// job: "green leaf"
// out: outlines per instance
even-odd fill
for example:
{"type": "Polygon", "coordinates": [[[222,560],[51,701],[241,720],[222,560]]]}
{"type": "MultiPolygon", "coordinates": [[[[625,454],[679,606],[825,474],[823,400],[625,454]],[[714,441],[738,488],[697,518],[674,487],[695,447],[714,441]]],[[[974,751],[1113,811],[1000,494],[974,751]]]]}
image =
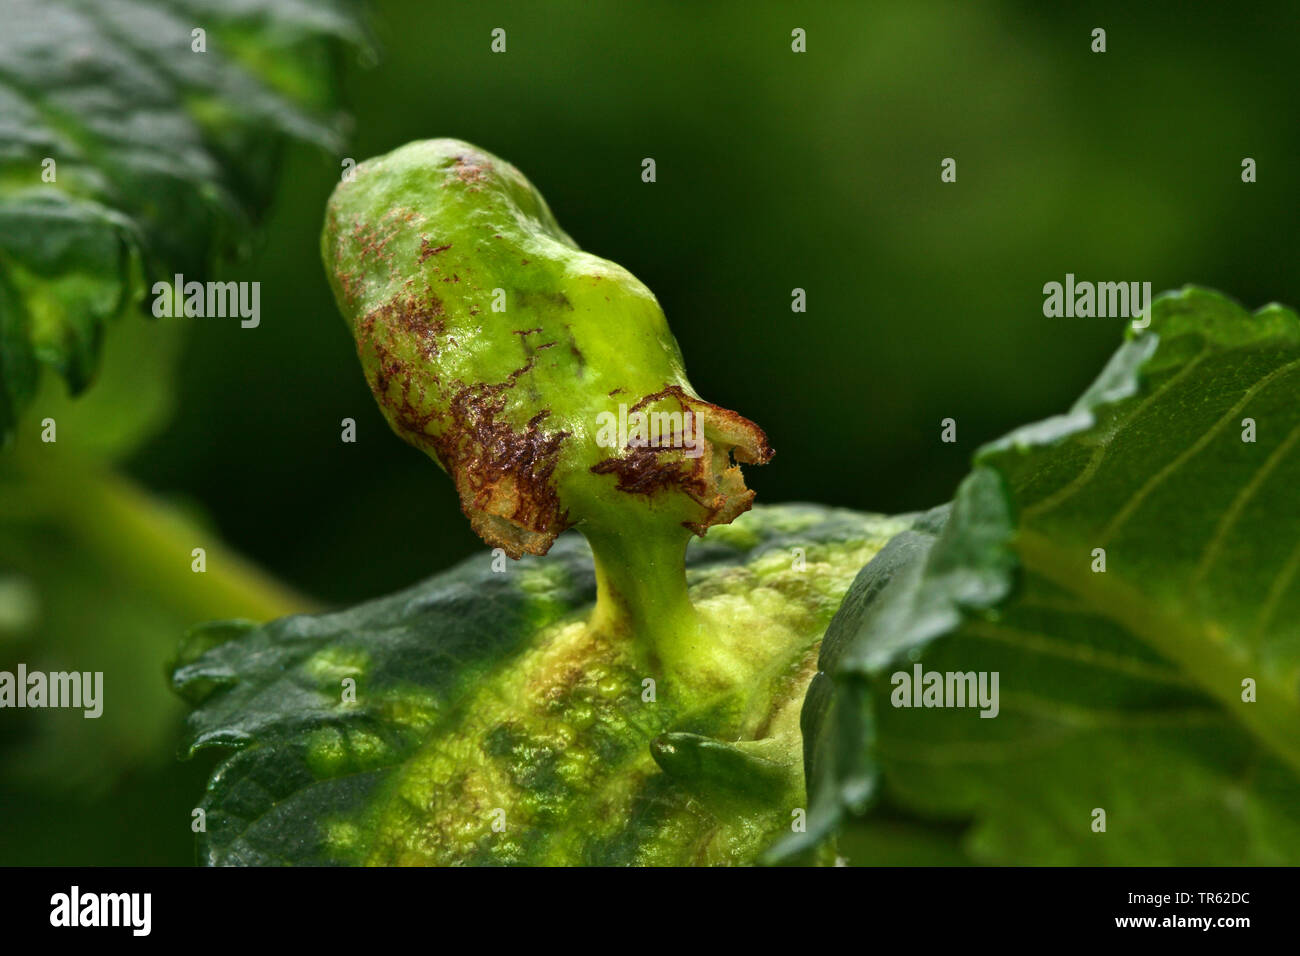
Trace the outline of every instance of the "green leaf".
{"type": "Polygon", "coordinates": [[[860,574],[828,632],[803,714],[806,765],[813,805],[807,833],[785,840],[771,858],[785,859],[814,847],[856,811],[969,824],[963,843],[972,860],[1000,864],[1294,864],[1300,861],[1300,389],[1300,318],[1276,305],[1251,315],[1216,293],[1190,288],[1155,300],[1149,329],[1131,337],[1069,413],[1016,431],[980,451],[951,508],[935,510],[889,544],[860,574]],[[997,717],[983,720],[975,707],[901,707],[901,677],[924,672],[999,674],[997,717]],[[1094,829],[1098,809],[1105,812],[1105,832],[1094,829]]]}
{"type": "Polygon", "coordinates": [[[562,535],[545,558],[528,557],[496,573],[489,552],[405,591],[339,613],[291,617],[248,631],[223,625],[192,638],[173,680],[197,707],[189,722],[189,752],[212,746],[234,749],[217,767],[204,800],[208,832],[200,837],[201,859],[212,864],[439,863],[751,863],[802,807],[798,715],[820,638],[858,567],[908,521],[801,505],[758,509],[690,546],[687,560],[692,599],[705,621],[721,622],[701,657],[730,663],[732,682],[703,697],[682,696],[663,683],[649,700],[645,682],[655,664],[636,658],[636,641],[614,640],[587,621],[596,588],[590,549],[574,532],[562,535]],[[344,698],[348,678],[355,682],[355,703],[344,698]]]}
{"type": "Polygon", "coordinates": [[[333,54],[340,42],[361,43],[347,0],[310,4],[294,0],[247,0],[234,4],[205,0],[13,0],[5,6],[5,30],[0,33],[0,444],[9,441],[21,412],[36,393],[41,365],[56,369],[74,395],[84,390],[95,376],[107,323],[138,308],[152,276],[179,273],[198,280],[217,256],[236,250],[269,198],[276,155],[289,138],[337,149],[339,120],[331,112],[333,54]],[[206,52],[194,51],[194,29],[205,29],[206,52]]]}

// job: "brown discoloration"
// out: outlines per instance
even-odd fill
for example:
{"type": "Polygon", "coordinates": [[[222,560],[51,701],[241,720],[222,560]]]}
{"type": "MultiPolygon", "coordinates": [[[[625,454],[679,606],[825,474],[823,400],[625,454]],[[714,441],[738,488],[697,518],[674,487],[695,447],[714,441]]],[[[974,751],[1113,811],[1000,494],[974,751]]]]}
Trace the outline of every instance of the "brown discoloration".
{"type": "Polygon", "coordinates": [[[379,259],[391,265],[392,253],[387,251],[386,246],[418,215],[411,209],[395,208],[390,210],[375,222],[365,221],[360,218],[355,219],[350,234],[357,261],[363,264],[369,259],[379,259]]]}
{"type": "Polygon", "coordinates": [[[671,385],[658,392],[645,396],[632,407],[629,412],[640,411],[650,404],[665,398],[674,397],[683,411],[689,409],[704,416],[706,436],[730,445],[737,461],[750,464],[766,464],[774,455],[764,432],[754,423],[733,411],[689,395],[681,386],[671,385]]]}
{"type": "Polygon", "coordinates": [[[567,431],[547,432],[541,427],[550,410],[539,411],[520,432],[500,418],[505,408],[507,391],[514,387],[519,377],[532,369],[532,360],[501,383],[464,386],[452,397],[444,430],[430,443],[438,458],[455,481],[465,513],[475,531],[491,546],[501,547],[514,559],[525,553],[544,554],[559,533],[571,525],[568,514],[561,509],[552,478],[563,442],[570,436],[567,431]]]}
{"type": "MultiPolygon", "coordinates": [[[[813,678],[820,670],[819,663],[820,641],[815,641],[805,650],[802,658],[781,678],[779,689],[774,690],[772,700],[788,702],[802,700],[813,678]]],[[[768,710],[750,733],[752,739],[761,740],[771,735],[773,730],[773,723],[781,714],[781,707],[778,706],[768,710]]]]}
{"type": "Polygon", "coordinates": [[[418,445],[429,438],[437,417],[430,409],[426,388],[440,384],[434,362],[442,347],[440,339],[446,328],[441,303],[434,297],[426,299],[409,294],[404,298],[396,299],[369,312],[358,321],[356,329],[357,351],[364,367],[368,368],[372,392],[395,430],[408,441],[418,445]],[[417,342],[416,349],[423,362],[417,368],[395,344],[417,342]],[[373,360],[367,363],[367,352],[373,360]]]}
{"type": "Polygon", "coordinates": [[[552,671],[542,673],[529,685],[530,696],[541,703],[546,710],[555,711],[554,705],[571,699],[575,691],[586,679],[587,675],[584,668],[573,662],[564,662],[558,666],[558,672],[552,671]]]}
{"type": "Polygon", "coordinates": [[[396,299],[373,310],[361,318],[357,326],[358,346],[364,343],[387,352],[384,342],[392,339],[392,331],[399,331],[407,341],[417,341],[421,352],[428,358],[438,355],[438,338],[446,329],[443,305],[436,296],[419,297],[409,293],[405,299],[396,299]],[[382,338],[376,336],[376,325],[385,333],[382,338]]]}
{"type": "Polygon", "coordinates": [[[492,547],[501,547],[514,559],[525,553],[544,554],[559,533],[572,524],[567,513],[561,509],[552,477],[568,432],[544,429],[549,410],[538,411],[521,430],[504,419],[510,391],[534,368],[535,353],[555,343],[545,343],[529,349],[528,361],[500,383],[472,384],[440,381],[435,361],[443,348],[455,349],[455,339],[447,335],[442,303],[434,295],[407,294],[369,312],[356,323],[358,352],[369,374],[372,391],[395,431],[407,441],[432,455],[454,480],[463,510],[475,531],[492,547]]]}
{"type": "Polygon", "coordinates": [[[470,156],[460,155],[455,158],[453,170],[458,179],[467,186],[470,191],[478,191],[480,183],[486,181],[492,170],[492,164],[488,161],[479,156],[470,156]]]}
{"type": "Polygon", "coordinates": [[[650,496],[665,488],[678,487],[694,497],[705,492],[703,484],[695,475],[690,459],[684,459],[680,452],[672,448],[636,447],[629,449],[623,456],[606,459],[591,467],[594,474],[614,474],[617,478],[616,489],[621,492],[650,496]]]}
{"type": "MultiPolygon", "coordinates": [[[[569,350],[576,360],[577,364],[577,377],[583,378],[586,368],[586,363],[584,355],[578,346],[570,325],[566,324],[565,328],[568,340],[569,350]]],[[[566,297],[566,304],[569,302],[566,297]]]]}
{"type": "Polygon", "coordinates": [[[439,353],[438,338],[445,332],[446,324],[443,318],[443,309],[441,301],[436,296],[431,296],[415,308],[402,310],[399,314],[400,324],[408,340],[417,342],[421,354],[427,362],[432,362],[439,353]]]}
{"type": "Polygon", "coordinates": [[[353,273],[344,271],[336,271],[336,276],[338,280],[340,288],[348,304],[355,304],[359,296],[362,283],[353,273]]]}
{"type": "Polygon", "coordinates": [[[450,243],[434,247],[427,237],[422,237],[420,251],[417,262],[422,265],[429,258],[452,248],[452,244],[450,243]]]}
{"type": "Polygon", "coordinates": [[[681,447],[628,447],[622,456],[605,459],[591,468],[592,473],[616,475],[616,490],[625,493],[652,496],[667,489],[675,489],[687,495],[702,508],[699,520],[683,522],[693,533],[702,536],[711,525],[728,523],[751,507],[755,492],[745,487],[738,463],[765,464],[773,455],[765,434],[758,426],[734,412],[688,395],[682,387],[673,385],[644,397],[629,409],[629,415],[665,398],[675,399],[681,409],[700,417],[705,446],[697,458],[688,457],[681,447]]]}
{"type": "Polygon", "coordinates": [[[513,299],[521,309],[543,309],[548,308],[567,311],[574,311],[574,307],[565,293],[561,292],[550,292],[517,290],[512,293],[513,299]]]}

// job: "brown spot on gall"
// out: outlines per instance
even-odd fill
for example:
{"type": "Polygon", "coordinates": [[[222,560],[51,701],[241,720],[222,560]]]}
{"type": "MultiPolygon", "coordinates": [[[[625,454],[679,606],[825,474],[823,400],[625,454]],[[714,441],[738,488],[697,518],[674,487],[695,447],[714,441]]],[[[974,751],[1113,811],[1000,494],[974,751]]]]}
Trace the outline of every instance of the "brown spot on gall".
{"type": "Polygon", "coordinates": [[[734,412],[689,395],[679,386],[672,385],[644,397],[629,410],[629,415],[665,398],[675,399],[682,412],[689,411],[701,421],[705,447],[697,457],[687,456],[681,436],[673,436],[658,446],[628,446],[623,455],[605,459],[589,469],[594,473],[615,475],[617,491],[650,497],[667,489],[675,489],[689,496],[702,510],[697,520],[682,523],[695,534],[703,536],[709,526],[728,523],[751,507],[755,492],[745,487],[738,463],[764,464],[774,456],[764,433],[758,426],[734,412]]]}
{"type": "Polygon", "coordinates": [[[431,244],[427,238],[421,237],[421,247],[417,262],[422,264],[429,258],[451,248],[452,244],[450,243],[435,247],[431,244]]]}

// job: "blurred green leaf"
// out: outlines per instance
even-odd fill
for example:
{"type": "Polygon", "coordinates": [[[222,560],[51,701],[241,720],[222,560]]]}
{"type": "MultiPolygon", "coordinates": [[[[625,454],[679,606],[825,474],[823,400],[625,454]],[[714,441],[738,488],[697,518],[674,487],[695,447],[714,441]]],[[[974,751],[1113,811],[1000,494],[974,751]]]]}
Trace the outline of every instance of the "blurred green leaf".
{"type": "Polygon", "coordinates": [[[939,508],[893,541],[862,571],[823,642],[821,669],[804,706],[805,753],[813,804],[808,833],[785,843],[777,856],[809,847],[830,834],[846,815],[880,802],[929,820],[974,821],[964,845],[978,862],[1029,864],[1292,864],[1300,862],[1300,392],[1300,318],[1276,305],[1251,315],[1218,294],[1192,288],[1156,299],[1149,330],[1131,337],[1069,413],[1019,430],[981,450],[950,511],[939,508]],[[998,673],[1001,705],[995,719],[981,719],[975,708],[893,706],[894,674],[924,672],[998,673]],[[1106,811],[1106,832],[1093,832],[1095,809],[1106,811]]]}
{"type": "Polygon", "coordinates": [[[5,30],[0,33],[0,443],[8,443],[20,413],[36,393],[41,365],[55,368],[75,396],[94,379],[107,323],[138,308],[150,277],[178,272],[198,279],[217,256],[246,244],[248,228],[269,201],[276,156],[289,137],[336,149],[340,119],[327,111],[333,94],[332,64],[339,42],[362,43],[348,0],[310,4],[293,0],[12,0],[5,8],[5,30]],[[194,30],[203,30],[204,51],[195,51],[194,30]]]}

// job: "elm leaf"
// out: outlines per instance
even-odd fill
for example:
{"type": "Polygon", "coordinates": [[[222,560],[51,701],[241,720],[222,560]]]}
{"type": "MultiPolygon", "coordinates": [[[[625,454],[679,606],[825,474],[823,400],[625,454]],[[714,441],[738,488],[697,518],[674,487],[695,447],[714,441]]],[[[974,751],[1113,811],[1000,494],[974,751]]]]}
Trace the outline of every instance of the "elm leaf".
{"type": "Polygon", "coordinates": [[[1274,304],[1252,315],[1216,293],[1190,287],[1154,301],[1149,329],[1130,336],[1098,379],[1067,414],[1018,430],[980,450],[950,509],[938,509],[894,540],[863,569],[826,635],[803,715],[806,771],[812,803],[808,831],[785,840],[768,858],[791,859],[819,844],[855,813],[909,814],[922,820],[970,823],[963,845],[975,862],[1003,864],[1294,864],[1300,861],[1300,354],[1300,317],[1274,304]],[[903,676],[927,674],[999,674],[997,717],[983,720],[976,707],[908,707],[903,676]]]}
{"type": "Polygon", "coordinates": [[[495,572],[490,552],[396,594],[331,614],[291,616],[250,630],[243,624],[217,624],[189,638],[174,674],[174,685],[196,708],[188,720],[188,753],[212,747],[226,751],[209,783],[199,858],[208,864],[716,864],[753,862],[803,808],[798,716],[819,640],[860,563],[910,522],[809,505],[757,508],[689,545],[687,564],[692,599],[701,614],[737,623],[730,664],[741,671],[732,688],[692,700],[646,682],[651,664],[636,660],[633,642],[614,640],[586,622],[597,591],[591,549],[575,531],[561,534],[545,558],[528,556],[495,572]]]}

